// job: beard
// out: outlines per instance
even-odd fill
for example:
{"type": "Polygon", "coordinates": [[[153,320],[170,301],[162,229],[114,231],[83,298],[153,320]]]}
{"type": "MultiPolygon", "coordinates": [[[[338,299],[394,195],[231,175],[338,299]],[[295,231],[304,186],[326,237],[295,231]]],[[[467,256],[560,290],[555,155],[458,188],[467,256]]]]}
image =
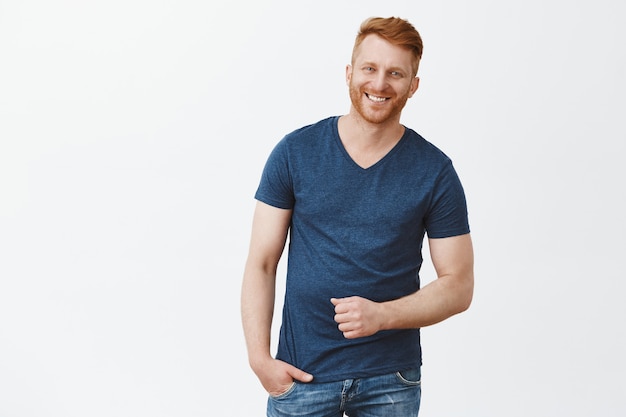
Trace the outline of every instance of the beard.
{"type": "Polygon", "coordinates": [[[377,103],[372,102],[360,88],[350,83],[349,88],[349,93],[352,105],[357,112],[365,121],[375,124],[382,124],[391,120],[398,118],[410,95],[409,90],[401,96],[389,98],[381,108],[377,108],[377,103]]]}

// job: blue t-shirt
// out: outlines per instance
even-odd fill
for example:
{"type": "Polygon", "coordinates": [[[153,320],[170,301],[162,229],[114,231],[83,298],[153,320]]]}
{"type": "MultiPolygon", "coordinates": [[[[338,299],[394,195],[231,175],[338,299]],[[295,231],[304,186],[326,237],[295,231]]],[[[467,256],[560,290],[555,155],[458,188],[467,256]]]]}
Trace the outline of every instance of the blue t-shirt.
{"type": "Polygon", "coordinates": [[[334,307],[329,299],[356,295],[378,302],[399,298],[415,292],[420,288],[419,272],[422,262],[421,250],[425,232],[431,238],[443,238],[469,233],[466,203],[462,186],[449,157],[408,127],[398,144],[377,163],[365,169],[355,163],[344,148],[338,133],[338,117],[332,117],[288,134],[277,144],[267,161],[255,199],[276,207],[293,210],[290,228],[286,289],[277,358],[314,375],[316,383],[372,376],[421,366],[420,329],[382,331],[365,338],[345,339],[334,320],[334,307]]]}

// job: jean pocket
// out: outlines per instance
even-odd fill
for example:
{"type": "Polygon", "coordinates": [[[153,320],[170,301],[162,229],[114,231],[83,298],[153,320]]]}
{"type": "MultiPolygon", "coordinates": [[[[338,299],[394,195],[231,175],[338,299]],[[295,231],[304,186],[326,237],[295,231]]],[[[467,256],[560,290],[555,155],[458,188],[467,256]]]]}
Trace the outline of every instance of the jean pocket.
{"type": "Polygon", "coordinates": [[[291,383],[291,384],[285,391],[279,394],[275,395],[269,394],[271,398],[276,400],[281,399],[287,397],[290,393],[294,391],[296,386],[296,382],[295,381],[291,383]]]}
{"type": "Polygon", "coordinates": [[[404,384],[414,386],[421,384],[421,369],[419,368],[412,369],[400,371],[396,373],[397,378],[404,384]]]}

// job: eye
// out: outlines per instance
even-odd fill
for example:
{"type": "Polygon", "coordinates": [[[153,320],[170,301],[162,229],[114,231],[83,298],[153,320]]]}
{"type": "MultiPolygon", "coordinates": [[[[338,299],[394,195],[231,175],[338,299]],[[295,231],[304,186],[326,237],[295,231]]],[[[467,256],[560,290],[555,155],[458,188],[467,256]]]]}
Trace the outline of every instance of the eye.
{"type": "Polygon", "coordinates": [[[392,72],[390,74],[394,77],[398,78],[402,77],[402,73],[401,73],[398,71],[390,71],[392,72]]]}
{"type": "Polygon", "coordinates": [[[366,72],[373,72],[376,70],[372,67],[365,67],[364,70],[366,72]]]}

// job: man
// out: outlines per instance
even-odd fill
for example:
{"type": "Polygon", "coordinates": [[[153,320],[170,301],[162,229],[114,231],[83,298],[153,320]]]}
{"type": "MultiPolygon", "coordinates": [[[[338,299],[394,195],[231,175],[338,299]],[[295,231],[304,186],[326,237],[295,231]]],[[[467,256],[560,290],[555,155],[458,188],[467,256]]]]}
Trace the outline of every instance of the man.
{"type": "Polygon", "coordinates": [[[416,76],[422,52],[421,36],[408,21],[397,18],[370,18],[362,24],[354,46],[351,63],[345,70],[351,102],[349,114],[326,119],[291,133],[276,145],[266,164],[257,193],[250,248],[242,286],[242,318],[250,365],[269,394],[268,416],[415,416],[419,415],[421,367],[420,328],[434,324],[469,308],[473,292],[473,253],[463,189],[450,160],[440,150],[400,123],[401,110],[417,90],[420,79],[416,76]],[[270,354],[270,334],[275,298],[276,269],[289,234],[289,245],[286,290],[277,357],[270,354]],[[419,272],[422,261],[421,248],[427,232],[431,256],[438,278],[420,289],[419,272]]]}

